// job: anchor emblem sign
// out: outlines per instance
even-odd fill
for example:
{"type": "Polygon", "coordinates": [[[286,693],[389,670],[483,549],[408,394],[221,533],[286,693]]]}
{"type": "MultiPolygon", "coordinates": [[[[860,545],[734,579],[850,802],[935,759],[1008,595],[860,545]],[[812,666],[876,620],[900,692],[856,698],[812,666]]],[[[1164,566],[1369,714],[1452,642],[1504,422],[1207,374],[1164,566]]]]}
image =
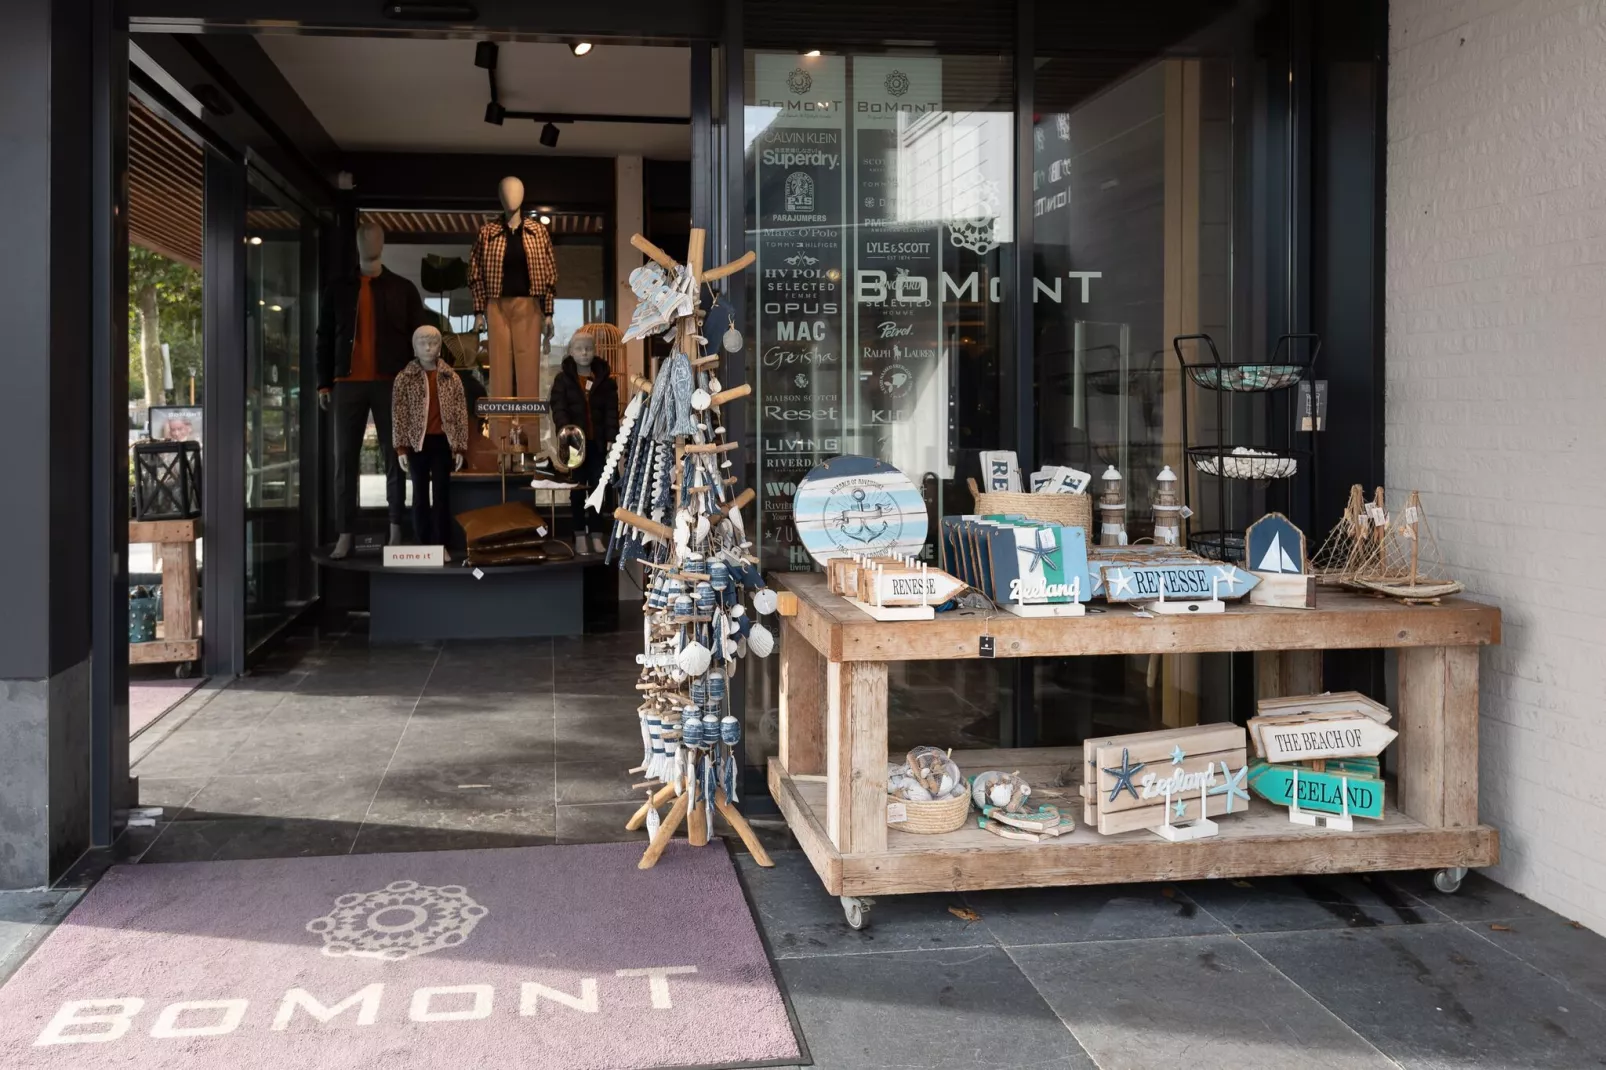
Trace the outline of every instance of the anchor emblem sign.
{"type": "Polygon", "coordinates": [[[793,517],[801,542],[815,562],[820,564],[835,558],[868,554],[914,555],[924,548],[928,518],[927,505],[913,482],[891,465],[874,458],[844,454],[821,463],[801,481],[793,498],[793,517]]]}
{"type": "Polygon", "coordinates": [[[868,492],[862,488],[856,488],[850,493],[855,504],[840,511],[836,525],[838,533],[847,539],[864,544],[872,543],[882,538],[890,526],[890,521],[886,519],[887,503],[878,502],[873,504],[867,502],[868,492]]]}

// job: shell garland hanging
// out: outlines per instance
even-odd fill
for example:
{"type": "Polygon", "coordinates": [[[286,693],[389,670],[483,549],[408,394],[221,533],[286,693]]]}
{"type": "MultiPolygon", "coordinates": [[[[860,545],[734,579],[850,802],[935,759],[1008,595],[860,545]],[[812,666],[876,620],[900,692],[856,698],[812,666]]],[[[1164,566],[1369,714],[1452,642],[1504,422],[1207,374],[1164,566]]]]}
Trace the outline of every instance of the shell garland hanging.
{"type": "MultiPolygon", "coordinates": [[[[774,648],[774,635],[755,619],[776,609],[777,599],[766,588],[741,520],[741,510],[755,498],[751,490],[736,494],[731,455],[738,445],[726,438],[724,410],[751,394],[746,384],[725,390],[717,375],[721,349],[705,336],[702,298],[709,285],[752,264],[752,253],[721,267],[702,270],[706,233],[694,228],[684,266],[637,234],[631,243],[652,261],[630,276],[639,304],[623,341],[658,334],[673,336],[673,348],[651,379],[634,379],[635,392],[606,463],[604,480],[616,488],[618,500],[608,559],[622,567],[638,561],[643,573],[643,653],[638,655],[642,762],[634,771],[645,775],[650,793],[631,829],[650,822],[651,842],[639,866],[650,868],[683,822],[694,845],[708,842],[716,808],[764,866],[771,862],[735,805],[739,797],[741,722],[731,710],[732,684],[744,655],[767,656],[774,648]],[[658,817],[658,806],[674,799],[666,817],[658,817]]],[[[740,334],[731,323],[722,338],[728,352],[740,349],[740,334]]],[[[600,488],[587,503],[603,499],[600,488]]]]}

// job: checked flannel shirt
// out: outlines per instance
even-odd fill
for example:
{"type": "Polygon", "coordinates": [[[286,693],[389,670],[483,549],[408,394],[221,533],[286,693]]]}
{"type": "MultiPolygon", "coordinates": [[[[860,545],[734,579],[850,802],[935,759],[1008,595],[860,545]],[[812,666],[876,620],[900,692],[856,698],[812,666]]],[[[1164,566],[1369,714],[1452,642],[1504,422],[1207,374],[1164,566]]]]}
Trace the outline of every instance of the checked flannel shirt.
{"type": "MultiPolygon", "coordinates": [[[[484,313],[490,299],[502,296],[502,275],[507,236],[506,221],[500,217],[481,226],[472,251],[469,268],[469,284],[476,313],[484,313]]],[[[529,296],[541,298],[543,310],[548,317],[552,315],[557,269],[551,240],[546,228],[538,222],[525,218],[521,226],[531,287],[529,296]]]]}

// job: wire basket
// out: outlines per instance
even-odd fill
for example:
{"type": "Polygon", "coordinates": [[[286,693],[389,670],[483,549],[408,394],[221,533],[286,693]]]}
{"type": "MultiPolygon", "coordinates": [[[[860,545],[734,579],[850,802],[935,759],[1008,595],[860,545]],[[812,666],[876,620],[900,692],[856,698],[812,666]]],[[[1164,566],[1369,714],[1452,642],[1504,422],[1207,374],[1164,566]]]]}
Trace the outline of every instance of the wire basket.
{"type": "Polygon", "coordinates": [[[907,801],[888,794],[888,806],[898,805],[904,807],[906,820],[899,822],[887,822],[890,829],[915,834],[935,835],[956,831],[965,825],[971,805],[970,792],[965,790],[950,798],[931,801],[907,801]]]}
{"type": "Polygon", "coordinates": [[[1081,527],[1085,533],[1091,531],[1093,514],[1092,499],[1088,494],[1039,494],[1016,492],[982,492],[973,478],[967,482],[975,500],[975,510],[978,515],[1002,515],[1019,516],[1064,527],[1081,527]]]}
{"type": "Polygon", "coordinates": [[[1284,389],[1298,383],[1303,377],[1306,370],[1304,366],[1285,364],[1191,365],[1186,367],[1193,382],[1202,388],[1234,392],[1256,392],[1284,389]]]}
{"type": "Polygon", "coordinates": [[[1245,533],[1241,531],[1227,531],[1213,530],[1192,532],[1188,538],[1189,548],[1201,556],[1225,562],[1234,562],[1243,561],[1245,554],[1245,533]]]}
{"type": "Polygon", "coordinates": [[[1189,448],[1186,452],[1196,470],[1205,474],[1229,479],[1266,480],[1292,477],[1298,471],[1300,458],[1305,451],[1267,450],[1250,447],[1209,446],[1189,448]]]}

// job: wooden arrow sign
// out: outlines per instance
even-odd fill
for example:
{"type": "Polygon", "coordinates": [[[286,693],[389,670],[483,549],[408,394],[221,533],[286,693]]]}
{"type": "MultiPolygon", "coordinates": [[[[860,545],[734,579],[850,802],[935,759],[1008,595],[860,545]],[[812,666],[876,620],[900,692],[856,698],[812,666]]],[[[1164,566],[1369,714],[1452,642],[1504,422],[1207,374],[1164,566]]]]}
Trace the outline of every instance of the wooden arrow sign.
{"type": "Polygon", "coordinates": [[[1133,564],[1105,565],[1102,569],[1103,589],[1108,602],[1142,602],[1158,600],[1163,589],[1165,600],[1183,600],[1236,599],[1248,593],[1259,581],[1253,574],[1230,564],[1203,562],[1197,564],[1162,564],[1149,566],[1133,564]]]}
{"type": "Polygon", "coordinates": [[[1379,819],[1383,816],[1384,784],[1381,780],[1313,770],[1297,766],[1275,765],[1256,760],[1249,764],[1249,785],[1254,792],[1271,803],[1286,806],[1295,801],[1297,784],[1297,804],[1303,810],[1332,814],[1344,813],[1343,799],[1347,796],[1349,816],[1379,819]]]}
{"type": "Polygon", "coordinates": [[[859,569],[856,578],[860,591],[860,600],[874,605],[891,606],[926,605],[940,605],[964,590],[965,583],[942,570],[927,568],[911,569],[904,567],[891,568],[877,567],[872,569],[859,569]]]}
{"type": "Polygon", "coordinates": [[[1249,726],[1258,754],[1269,762],[1282,763],[1327,759],[1375,757],[1397,737],[1396,731],[1363,714],[1316,714],[1308,717],[1253,718],[1249,726]]]}

